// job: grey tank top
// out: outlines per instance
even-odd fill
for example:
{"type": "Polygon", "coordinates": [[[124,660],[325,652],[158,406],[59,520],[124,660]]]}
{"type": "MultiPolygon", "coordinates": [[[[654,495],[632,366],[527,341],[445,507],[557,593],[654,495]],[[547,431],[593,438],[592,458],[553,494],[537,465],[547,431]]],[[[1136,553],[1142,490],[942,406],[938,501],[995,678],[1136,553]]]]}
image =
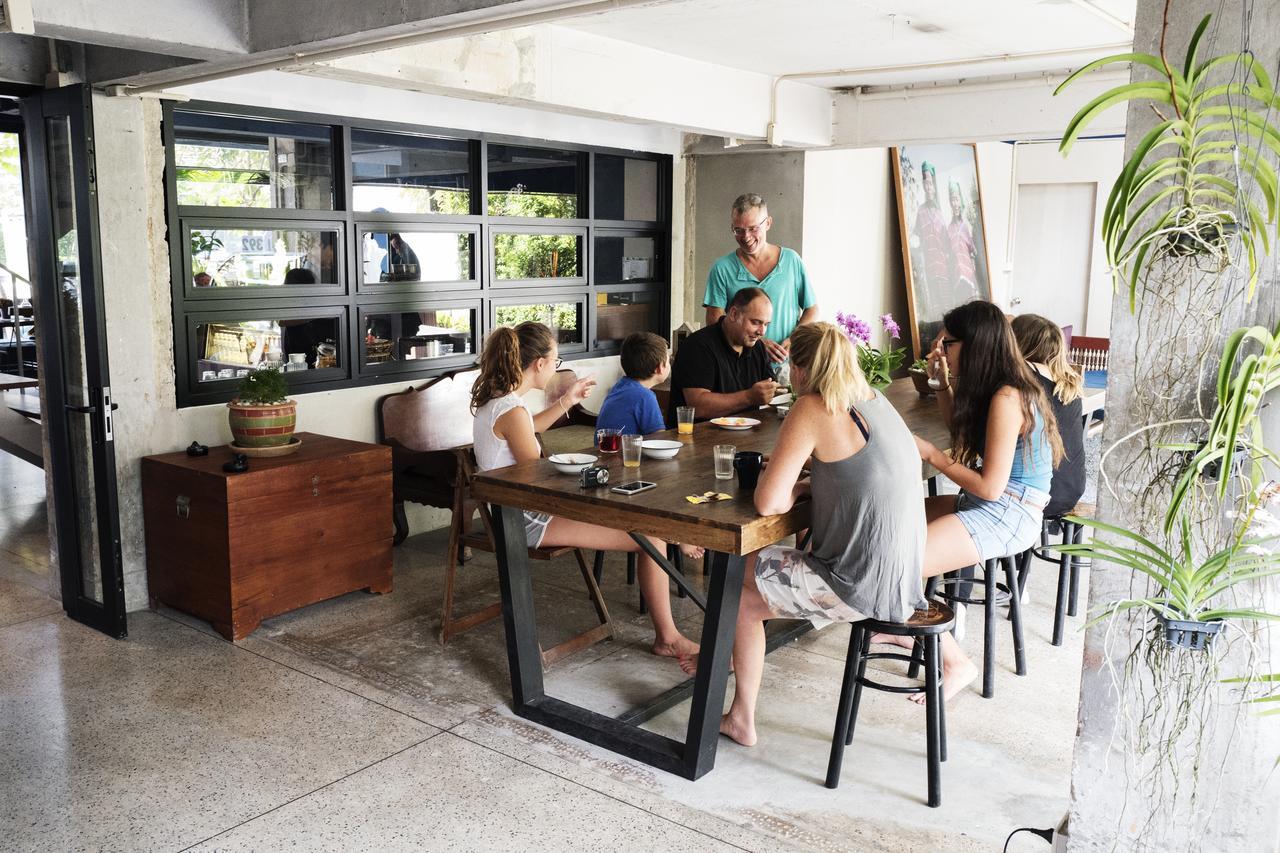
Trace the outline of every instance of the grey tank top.
{"type": "Polygon", "coordinates": [[[874,398],[856,405],[868,435],[864,448],[852,455],[836,462],[822,462],[815,457],[811,463],[812,539],[806,562],[844,602],[864,616],[881,620],[906,621],[916,609],[927,606],[921,590],[926,523],[921,485],[921,461],[913,437],[899,414],[878,391],[874,398]]]}

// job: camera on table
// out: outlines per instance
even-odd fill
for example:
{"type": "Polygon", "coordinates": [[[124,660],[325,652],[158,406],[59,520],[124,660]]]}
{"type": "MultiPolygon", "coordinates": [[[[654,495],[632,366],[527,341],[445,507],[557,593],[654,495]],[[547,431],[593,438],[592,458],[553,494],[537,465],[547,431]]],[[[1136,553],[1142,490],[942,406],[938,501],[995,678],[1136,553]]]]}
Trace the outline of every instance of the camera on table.
{"type": "Polygon", "coordinates": [[[608,484],[609,480],[609,470],[601,466],[591,466],[583,469],[580,473],[580,482],[581,488],[596,488],[608,484]]]}

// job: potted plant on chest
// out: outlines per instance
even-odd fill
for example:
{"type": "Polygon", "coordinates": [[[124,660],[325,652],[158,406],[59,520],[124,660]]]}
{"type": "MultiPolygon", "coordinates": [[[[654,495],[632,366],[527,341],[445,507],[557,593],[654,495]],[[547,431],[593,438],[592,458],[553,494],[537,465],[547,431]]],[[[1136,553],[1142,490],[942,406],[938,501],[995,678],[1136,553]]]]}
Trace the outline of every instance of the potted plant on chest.
{"type": "Polygon", "coordinates": [[[296,401],[287,398],[288,390],[284,376],[278,369],[271,367],[250,372],[240,383],[237,397],[228,403],[229,423],[233,438],[232,446],[238,451],[251,455],[283,455],[297,451],[301,441],[293,435],[296,423],[296,401]]]}
{"type": "Polygon", "coordinates": [[[922,357],[914,361],[910,366],[909,371],[914,387],[921,397],[927,397],[932,396],[935,392],[933,388],[929,385],[929,380],[927,366],[927,359],[922,357]]]}

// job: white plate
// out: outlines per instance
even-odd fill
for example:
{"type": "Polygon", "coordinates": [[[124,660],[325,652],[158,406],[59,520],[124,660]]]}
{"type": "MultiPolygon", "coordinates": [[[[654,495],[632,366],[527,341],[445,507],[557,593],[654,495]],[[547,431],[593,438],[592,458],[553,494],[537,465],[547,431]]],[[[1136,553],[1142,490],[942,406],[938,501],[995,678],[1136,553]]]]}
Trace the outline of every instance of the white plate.
{"type": "Polygon", "coordinates": [[[642,445],[643,455],[654,459],[669,459],[675,457],[683,445],[680,441],[668,440],[643,440],[642,445]]]}
{"type": "Polygon", "coordinates": [[[726,417],[711,419],[710,423],[727,430],[746,430],[751,428],[760,424],[760,420],[752,418],[736,417],[726,417]]]}
{"type": "Polygon", "coordinates": [[[548,459],[561,473],[575,475],[584,469],[594,464],[597,460],[596,456],[578,453],[554,454],[548,459]]]}
{"type": "Polygon", "coordinates": [[[773,406],[788,405],[793,401],[792,395],[787,392],[776,397],[769,401],[769,405],[773,406]]]}

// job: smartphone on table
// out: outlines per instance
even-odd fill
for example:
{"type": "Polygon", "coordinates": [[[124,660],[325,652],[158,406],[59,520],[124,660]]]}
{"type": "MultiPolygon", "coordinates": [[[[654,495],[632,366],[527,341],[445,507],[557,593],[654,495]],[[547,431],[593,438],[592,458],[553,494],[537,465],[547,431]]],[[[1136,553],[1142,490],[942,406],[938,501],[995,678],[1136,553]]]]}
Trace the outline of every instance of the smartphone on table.
{"type": "Polygon", "coordinates": [[[627,483],[623,483],[613,487],[611,491],[617,493],[630,496],[656,487],[656,483],[644,481],[632,481],[627,483]]]}

